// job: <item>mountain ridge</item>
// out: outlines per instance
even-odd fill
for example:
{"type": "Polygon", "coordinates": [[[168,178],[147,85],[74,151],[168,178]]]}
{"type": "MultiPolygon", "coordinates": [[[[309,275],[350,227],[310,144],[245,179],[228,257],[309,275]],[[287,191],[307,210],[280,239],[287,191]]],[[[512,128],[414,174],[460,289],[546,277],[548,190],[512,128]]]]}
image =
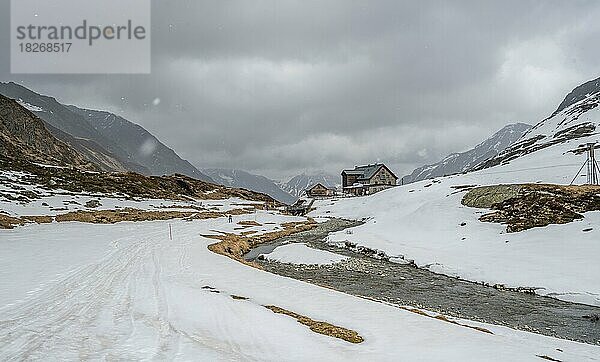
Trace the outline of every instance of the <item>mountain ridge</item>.
{"type": "Polygon", "coordinates": [[[283,203],[290,204],[294,203],[298,199],[294,196],[286,192],[272,180],[264,176],[250,173],[249,172],[237,169],[217,168],[206,168],[201,170],[211,177],[216,183],[227,186],[232,187],[242,188],[258,192],[264,193],[283,203]]]}
{"type": "Polygon", "coordinates": [[[140,172],[144,171],[141,166],[127,167],[129,161],[118,156],[122,151],[118,145],[104,137],[80,117],[70,111],[53,97],[39,94],[27,88],[12,82],[7,83],[0,83],[0,93],[10,98],[14,99],[42,120],[46,124],[49,131],[58,139],[81,151],[84,156],[93,155],[98,156],[89,158],[90,161],[95,163],[104,171],[122,172],[130,170],[140,172]],[[88,150],[90,140],[94,142],[88,150]]]}
{"type": "Polygon", "coordinates": [[[88,161],[80,154],[65,143],[57,139],[45,126],[44,122],[37,116],[14,100],[0,94],[0,141],[0,156],[10,160],[22,160],[33,163],[40,163],[53,166],[68,167],[79,167],[85,170],[98,170],[98,168],[88,161]]]}
{"type": "Polygon", "coordinates": [[[202,173],[187,161],[180,158],[173,150],[162,143],[153,135],[141,126],[109,112],[89,110],[60,103],[53,97],[40,94],[14,82],[0,83],[0,93],[14,99],[42,120],[53,135],[79,152],[90,161],[98,165],[103,171],[120,172],[132,171],[148,175],[153,174],[158,175],[179,173],[205,181],[212,182],[210,178],[202,173]],[[107,125],[98,121],[103,117],[113,117],[119,120],[120,127],[101,127],[107,125]],[[140,139],[151,141],[149,154],[143,157],[136,150],[140,150],[144,144],[139,142],[140,139]]]}
{"type": "Polygon", "coordinates": [[[68,104],[67,108],[80,115],[97,131],[107,138],[112,140],[121,146],[133,162],[141,165],[149,170],[150,174],[158,175],[179,173],[205,181],[213,181],[210,177],[204,174],[198,169],[186,160],[179,157],[175,151],[164,144],[155,136],[139,125],[113,113],[107,111],[87,109],[68,104]]]}
{"type": "Polygon", "coordinates": [[[479,165],[496,156],[523,136],[533,126],[523,123],[513,123],[504,127],[485,140],[474,147],[464,152],[450,154],[440,161],[436,163],[422,166],[416,169],[409,175],[402,177],[401,182],[406,184],[431,178],[466,172],[478,167],[479,165]]]}

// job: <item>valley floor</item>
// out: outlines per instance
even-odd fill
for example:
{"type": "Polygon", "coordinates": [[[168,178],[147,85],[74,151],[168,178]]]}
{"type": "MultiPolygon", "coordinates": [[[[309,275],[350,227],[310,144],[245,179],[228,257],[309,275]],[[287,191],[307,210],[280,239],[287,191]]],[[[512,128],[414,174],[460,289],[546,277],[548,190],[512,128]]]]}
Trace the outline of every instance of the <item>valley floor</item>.
{"type": "Polygon", "coordinates": [[[573,140],[553,147],[553,153],[539,152],[514,160],[509,164],[470,173],[439,178],[396,187],[370,196],[333,200],[320,200],[315,203],[317,209],[309,215],[346,218],[355,220],[364,219],[365,223],[347,232],[338,232],[328,238],[332,244],[343,245],[347,242],[384,252],[393,260],[401,263],[414,262],[417,266],[439,273],[479,283],[534,290],[538,294],[563,300],[600,306],[600,264],[597,259],[600,254],[600,211],[585,212],[584,219],[561,225],[551,225],[508,234],[505,225],[483,222],[478,219],[491,210],[462,206],[461,201],[466,192],[465,186],[508,184],[536,182],[543,183],[569,184],[581,164],[581,156],[570,153],[582,140],[573,140]]]}
{"type": "Polygon", "coordinates": [[[110,225],[96,225],[74,222],[29,225],[10,230],[0,230],[0,264],[0,360],[47,359],[272,360],[396,360],[401,359],[442,360],[538,360],[541,355],[563,360],[593,360],[599,358],[599,347],[473,322],[469,323],[491,330],[492,334],[430,318],[391,306],[359,298],[261,271],[209,251],[207,247],[213,240],[200,236],[218,231],[240,233],[236,228],[240,220],[255,221],[261,225],[253,229],[259,233],[277,229],[279,225],[296,219],[262,211],[252,214],[234,216],[234,223],[228,223],[226,218],[186,221],[123,222],[110,225]],[[264,305],[275,305],[305,316],[357,331],[366,341],[356,344],[315,333],[289,316],[273,313],[264,305]],[[169,239],[169,223],[174,240],[169,239]]]}

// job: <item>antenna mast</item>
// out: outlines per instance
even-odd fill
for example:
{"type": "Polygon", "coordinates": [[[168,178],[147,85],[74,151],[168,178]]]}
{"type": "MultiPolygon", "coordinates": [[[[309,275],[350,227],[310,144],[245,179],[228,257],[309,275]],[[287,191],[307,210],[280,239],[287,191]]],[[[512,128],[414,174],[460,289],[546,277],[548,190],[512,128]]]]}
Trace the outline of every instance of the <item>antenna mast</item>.
{"type": "Polygon", "coordinates": [[[587,184],[592,185],[600,185],[600,167],[599,167],[595,157],[595,147],[596,143],[588,143],[586,146],[586,150],[587,158],[586,160],[577,173],[571,183],[571,186],[580,174],[584,167],[587,167],[586,172],[587,170],[587,184]]]}

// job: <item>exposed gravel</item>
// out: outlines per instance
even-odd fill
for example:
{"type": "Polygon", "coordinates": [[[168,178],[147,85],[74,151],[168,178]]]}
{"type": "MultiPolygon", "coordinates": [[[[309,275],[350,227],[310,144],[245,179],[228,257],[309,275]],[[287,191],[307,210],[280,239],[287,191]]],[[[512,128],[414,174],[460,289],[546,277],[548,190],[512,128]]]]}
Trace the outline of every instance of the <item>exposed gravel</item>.
{"type": "Polygon", "coordinates": [[[600,345],[600,323],[594,316],[600,315],[600,308],[586,305],[567,302],[528,293],[499,289],[438,274],[410,265],[401,264],[326,244],[324,240],[329,233],[357,225],[357,222],[333,219],[312,230],[279,239],[254,249],[245,256],[245,260],[254,260],[262,265],[269,272],[324,286],[353,295],[366,297],[399,305],[405,305],[422,308],[452,316],[519,329],[556,337],[600,345]],[[276,247],[289,242],[305,243],[314,248],[331,251],[351,258],[332,265],[315,266],[288,264],[256,259],[259,254],[269,252],[276,247]]]}

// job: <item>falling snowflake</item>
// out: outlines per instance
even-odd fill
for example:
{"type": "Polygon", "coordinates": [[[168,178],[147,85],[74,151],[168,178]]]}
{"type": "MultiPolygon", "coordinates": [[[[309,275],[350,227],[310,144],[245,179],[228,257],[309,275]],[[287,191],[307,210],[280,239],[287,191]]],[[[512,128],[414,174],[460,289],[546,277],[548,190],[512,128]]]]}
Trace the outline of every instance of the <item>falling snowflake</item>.
{"type": "Polygon", "coordinates": [[[140,155],[144,156],[146,157],[150,155],[155,151],[157,146],[157,142],[153,139],[151,138],[147,138],[141,146],[139,151],[140,155]]]}

